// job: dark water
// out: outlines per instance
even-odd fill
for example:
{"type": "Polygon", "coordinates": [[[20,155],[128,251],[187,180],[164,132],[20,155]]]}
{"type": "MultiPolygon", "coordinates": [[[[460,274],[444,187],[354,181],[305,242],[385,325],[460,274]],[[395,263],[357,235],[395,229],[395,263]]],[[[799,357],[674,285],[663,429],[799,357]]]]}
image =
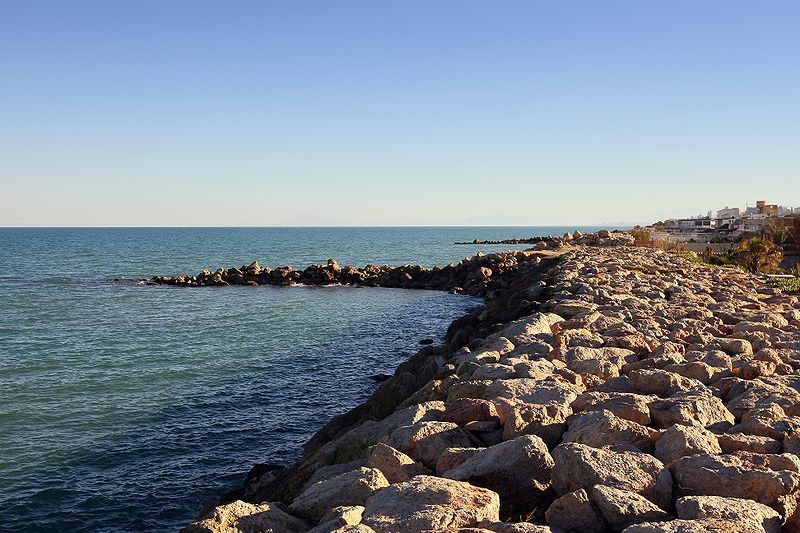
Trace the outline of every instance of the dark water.
{"type": "Polygon", "coordinates": [[[256,259],[271,267],[284,264],[300,267],[335,257],[341,264],[446,264],[476,253],[509,247],[453,246],[454,240],[494,239],[563,233],[567,228],[456,228],[31,229],[0,229],[0,528],[29,531],[171,531],[193,519],[202,502],[237,486],[255,462],[289,463],[298,457],[302,443],[330,418],[364,400],[376,387],[368,375],[390,372],[417,348],[421,337],[441,338],[450,322],[479,302],[472,298],[436,292],[380,289],[242,287],[181,289],[112,282],[115,277],[135,279],[157,274],[194,273],[205,267],[238,266],[256,259]]]}

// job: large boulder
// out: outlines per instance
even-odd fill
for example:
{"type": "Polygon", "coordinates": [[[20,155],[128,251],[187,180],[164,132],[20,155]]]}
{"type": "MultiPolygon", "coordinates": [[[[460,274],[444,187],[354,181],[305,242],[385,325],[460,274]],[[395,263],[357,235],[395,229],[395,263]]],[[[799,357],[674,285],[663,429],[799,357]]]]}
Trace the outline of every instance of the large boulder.
{"type": "MultiPolygon", "coordinates": [[[[751,499],[777,510],[792,527],[800,527],[800,513],[798,513],[798,497],[800,497],[800,474],[794,471],[784,470],[772,470],[768,460],[764,460],[765,465],[756,465],[753,460],[735,455],[694,455],[679,459],[670,465],[680,496],[703,495],[751,499]]],[[[779,456],[761,456],[766,458],[779,456]]]]}
{"type": "Polygon", "coordinates": [[[390,484],[409,480],[415,476],[430,473],[421,463],[416,462],[407,455],[383,443],[378,443],[370,450],[367,462],[368,467],[380,470],[390,484]]]}
{"type": "Polygon", "coordinates": [[[563,435],[567,428],[567,420],[571,413],[569,405],[565,403],[561,404],[553,403],[549,404],[514,404],[505,414],[505,419],[503,427],[503,439],[510,440],[523,435],[534,435],[540,437],[551,448],[556,446],[562,439],[563,435]]]}
{"type": "Polygon", "coordinates": [[[678,518],[687,519],[716,518],[734,520],[751,524],[754,531],[762,530],[768,533],[780,533],[782,521],[781,517],[774,509],[749,499],[714,496],[688,496],[677,499],[676,510],[678,518]]]}
{"type": "Polygon", "coordinates": [[[474,485],[491,489],[500,495],[504,515],[522,512],[532,512],[539,504],[543,495],[550,485],[551,473],[553,462],[546,445],[539,437],[527,435],[498,444],[477,452],[457,467],[443,473],[443,477],[461,481],[466,481],[474,485]]]}
{"type": "Polygon", "coordinates": [[[757,533],[750,529],[749,525],[741,523],[735,520],[718,519],[708,518],[709,519],[687,520],[680,519],[668,521],[656,522],[646,522],[630,526],[623,530],[623,533],[757,533]]]}
{"type": "Polygon", "coordinates": [[[568,421],[569,428],[563,435],[563,442],[574,442],[596,447],[612,446],[647,452],[652,451],[653,442],[659,434],[651,429],[631,421],[617,417],[612,412],[605,410],[591,411],[572,416],[568,421]]]}
{"type": "Polygon", "coordinates": [[[362,524],[370,527],[377,531],[389,531],[393,533],[415,533],[428,530],[439,531],[479,526],[484,521],[499,522],[499,496],[493,491],[458,481],[430,476],[418,476],[406,482],[395,484],[378,492],[366,501],[362,524]]]}
{"type": "Polygon", "coordinates": [[[552,502],[545,514],[546,521],[551,526],[567,533],[604,533],[605,527],[602,517],[584,489],[580,489],[563,495],[552,502]]]}
{"type": "Polygon", "coordinates": [[[591,499],[597,507],[612,531],[619,532],[631,525],[642,522],[670,520],[672,517],[653,503],[637,493],[604,485],[596,485],[592,490],[591,499]]]}
{"type": "Polygon", "coordinates": [[[654,455],[666,465],[684,456],[704,453],[707,454],[718,454],[722,452],[716,436],[709,431],[701,427],[687,426],[676,424],[666,430],[656,442],[654,455]]]}
{"type": "Polygon", "coordinates": [[[733,426],[735,422],[733,414],[727,409],[720,399],[707,393],[688,392],[690,393],[677,393],[668,398],[656,400],[650,403],[650,415],[655,426],[664,429],[676,424],[702,427],[706,427],[723,422],[733,426]]]}
{"type": "Polygon", "coordinates": [[[591,490],[595,485],[602,484],[624,490],[628,490],[642,495],[663,509],[667,509],[671,503],[672,479],[670,473],[658,459],[645,453],[615,451],[591,447],[575,443],[563,443],[553,450],[552,455],[555,463],[552,472],[554,486],[557,493],[562,495],[580,489],[591,490]]]}
{"type": "Polygon", "coordinates": [[[649,403],[657,398],[653,396],[647,396],[638,394],[619,392],[602,392],[592,391],[581,394],[571,405],[573,412],[578,413],[586,411],[608,410],[618,417],[646,426],[651,423],[649,403]]]}
{"type": "Polygon", "coordinates": [[[336,531],[341,532],[344,528],[344,531],[355,531],[350,528],[360,525],[364,509],[364,506],[340,506],[329,510],[323,517],[318,525],[307,533],[328,533],[336,531]]]}
{"type": "Polygon", "coordinates": [[[311,528],[305,521],[285,513],[273,503],[251,504],[238,500],[231,503],[215,507],[211,513],[203,518],[190,524],[181,530],[181,533],[230,533],[264,531],[278,531],[287,533],[306,532],[311,528]]]}
{"type": "Polygon", "coordinates": [[[362,468],[313,484],[301,493],[292,503],[289,507],[290,512],[306,518],[318,521],[332,508],[340,506],[352,506],[363,505],[367,499],[380,489],[390,485],[379,469],[362,468]]]}
{"type": "Polygon", "coordinates": [[[388,436],[385,443],[401,451],[430,469],[435,469],[437,460],[443,451],[448,448],[456,448],[471,447],[471,442],[467,434],[456,424],[449,422],[419,422],[413,425],[399,427],[388,436]]]}

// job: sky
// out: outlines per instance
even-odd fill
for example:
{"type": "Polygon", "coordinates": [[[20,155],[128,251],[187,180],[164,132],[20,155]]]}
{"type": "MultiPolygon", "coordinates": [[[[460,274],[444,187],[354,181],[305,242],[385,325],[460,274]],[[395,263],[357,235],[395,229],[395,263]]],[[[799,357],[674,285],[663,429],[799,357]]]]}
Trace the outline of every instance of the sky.
{"type": "Polygon", "coordinates": [[[76,1],[0,0],[0,226],[273,226],[288,225],[589,224],[649,222],[762,200],[800,207],[800,1],[669,1],[370,1],[76,1]]]}

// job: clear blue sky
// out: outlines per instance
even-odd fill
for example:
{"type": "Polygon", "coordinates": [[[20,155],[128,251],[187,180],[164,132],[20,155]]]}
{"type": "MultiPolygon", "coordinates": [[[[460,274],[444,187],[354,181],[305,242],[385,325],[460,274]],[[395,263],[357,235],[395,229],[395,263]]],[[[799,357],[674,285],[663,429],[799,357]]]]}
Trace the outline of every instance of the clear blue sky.
{"type": "Polygon", "coordinates": [[[650,220],[763,199],[800,206],[800,2],[682,1],[457,1],[155,2],[0,0],[0,225],[186,225],[580,223],[650,220]]]}

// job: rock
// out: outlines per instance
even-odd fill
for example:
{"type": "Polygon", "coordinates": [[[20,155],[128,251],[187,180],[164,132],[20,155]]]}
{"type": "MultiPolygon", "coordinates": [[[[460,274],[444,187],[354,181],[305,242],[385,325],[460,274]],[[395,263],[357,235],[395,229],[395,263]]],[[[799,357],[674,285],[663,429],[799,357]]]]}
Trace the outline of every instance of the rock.
{"type": "Polygon", "coordinates": [[[386,444],[379,443],[370,449],[369,455],[367,461],[367,467],[374,468],[380,470],[390,484],[406,481],[417,475],[426,474],[430,472],[421,464],[416,462],[408,456],[386,444]]]}
{"type": "Polygon", "coordinates": [[[544,442],[536,436],[523,436],[498,444],[477,452],[456,468],[446,471],[441,475],[446,478],[463,481],[492,490],[500,495],[504,515],[531,512],[538,506],[545,491],[549,488],[553,461],[544,442]]]}
{"type": "Polygon", "coordinates": [[[467,483],[430,476],[418,476],[406,482],[395,484],[378,492],[366,501],[362,524],[379,531],[390,531],[394,533],[416,533],[427,530],[440,530],[476,527],[485,521],[492,522],[499,522],[499,496],[494,492],[484,488],[475,487],[467,483]]]}
{"type": "Polygon", "coordinates": [[[555,447],[562,439],[563,435],[567,428],[567,419],[570,415],[571,411],[567,404],[549,404],[545,405],[529,404],[520,404],[514,406],[506,416],[503,431],[503,440],[511,440],[523,435],[534,435],[539,437],[546,443],[549,448],[555,447]]]}
{"type": "Polygon", "coordinates": [[[547,523],[554,528],[562,530],[566,533],[603,533],[605,529],[602,517],[584,489],[581,489],[567,493],[553,501],[545,513],[547,523]]]}
{"type": "Polygon", "coordinates": [[[382,473],[378,469],[364,467],[314,484],[302,492],[292,503],[289,507],[289,511],[303,517],[318,521],[333,507],[363,505],[367,499],[380,489],[390,485],[382,473]]]}
{"type": "Polygon", "coordinates": [[[563,318],[558,315],[551,313],[535,313],[532,315],[512,322],[501,331],[499,335],[509,339],[516,345],[525,344],[526,339],[528,341],[538,340],[536,335],[544,334],[548,335],[552,334],[553,326],[558,323],[563,321],[563,318]]]}
{"type": "Polygon", "coordinates": [[[346,463],[335,464],[321,467],[314,472],[305,484],[301,490],[304,491],[316,483],[347,473],[357,470],[361,467],[365,466],[366,462],[362,459],[357,459],[357,460],[346,463]]]}
{"type": "Polygon", "coordinates": [[[645,396],[637,394],[623,393],[607,393],[594,391],[584,393],[577,398],[571,405],[573,412],[578,413],[586,411],[607,410],[611,412],[616,416],[646,426],[651,424],[649,403],[657,398],[653,396],[645,396]]]}
{"type": "Polygon", "coordinates": [[[540,380],[528,378],[519,378],[517,379],[498,379],[488,386],[485,393],[488,398],[505,398],[514,402],[529,404],[545,404],[568,405],[578,397],[575,387],[556,380],[540,380]]]}
{"type": "Polygon", "coordinates": [[[528,522],[520,522],[512,523],[502,522],[504,523],[492,524],[492,531],[499,533],[557,533],[547,526],[539,524],[535,524],[528,522]]]}
{"type": "Polygon", "coordinates": [[[642,522],[670,520],[672,517],[644,497],[634,492],[603,485],[596,485],[592,490],[591,498],[610,527],[612,531],[619,532],[631,525],[642,522]]]}
{"type": "Polygon", "coordinates": [[[340,506],[332,509],[325,514],[318,525],[307,533],[326,533],[334,531],[342,531],[342,528],[350,526],[356,526],[360,524],[364,510],[364,506],[340,506]]]}
{"type": "Polygon", "coordinates": [[[747,529],[747,525],[743,525],[734,521],[719,519],[702,519],[700,520],[674,520],[667,522],[646,522],[630,526],[622,531],[624,533],[757,533],[747,529]]]}
{"type": "Polygon", "coordinates": [[[582,488],[590,491],[594,485],[602,484],[638,493],[645,497],[663,509],[668,508],[671,502],[672,486],[672,477],[663,464],[651,455],[635,452],[621,452],[591,447],[575,443],[563,443],[555,448],[552,453],[554,464],[552,475],[556,493],[562,495],[582,488]]]}
{"type": "Polygon", "coordinates": [[[333,533],[378,533],[371,528],[363,524],[359,524],[355,525],[347,525],[331,530],[320,530],[320,533],[328,532],[333,533]]]}
{"type": "Polygon", "coordinates": [[[444,450],[437,461],[436,468],[436,474],[440,476],[445,472],[459,466],[468,459],[483,449],[481,448],[449,448],[444,450]]]}
{"type": "Polygon", "coordinates": [[[690,390],[699,391],[705,390],[704,385],[699,381],[681,376],[664,370],[643,368],[634,370],[628,373],[628,377],[632,386],[641,394],[651,394],[663,397],[667,397],[676,393],[690,390]]]}
{"type": "Polygon", "coordinates": [[[783,452],[783,445],[779,441],[766,437],[754,435],[749,435],[741,433],[729,433],[717,435],[718,442],[723,454],[729,454],[738,451],[744,451],[765,454],[778,454],[783,452]]]}
{"type": "Polygon", "coordinates": [[[465,432],[454,423],[444,422],[419,422],[413,425],[399,427],[388,436],[386,443],[408,455],[413,459],[420,462],[429,469],[433,470],[440,455],[446,448],[463,448],[471,446],[471,441],[465,432]]]}
{"type": "Polygon", "coordinates": [[[642,425],[617,417],[609,411],[605,410],[591,411],[572,416],[568,421],[569,427],[563,436],[563,442],[574,442],[595,447],[612,446],[647,452],[651,450],[658,433],[642,425]]]}
{"type": "Polygon", "coordinates": [[[304,521],[286,513],[272,503],[252,504],[238,500],[234,502],[214,508],[210,515],[190,524],[181,530],[182,533],[228,533],[258,531],[279,531],[289,533],[308,531],[310,526],[304,521]]]}
{"type": "Polygon", "coordinates": [[[727,423],[732,426],[735,422],[733,414],[727,409],[720,399],[707,393],[685,392],[679,392],[666,399],[661,399],[651,402],[649,406],[651,419],[654,425],[659,428],[667,428],[675,424],[705,427],[720,423],[727,423]]]}
{"type": "Polygon", "coordinates": [[[676,510],[678,518],[690,519],[715,518],[733,520],[751,525],[753,531],[762,530],[768,533],[780,533],[782,521],[781,516],[772,508],[749,499],[720,497],[716,496],[688,496],[677,499],[676,510]]]}
{"type": "Polygon", "coordinates": [[[695,455],[678,459],[670,467],[681,496],[701,495],[751,499],[773,508],[786,517],[787,523],[794,527],[798,525],[797,508],[798,490],[800,490],[800,475],[790,471],[774,471],[764,467],[755,467],[748,461],[734,455],[695,455]]]}
{"type": "Polygon", "coordinates": [[[709,454],[721,454],[722,450],[715,435],[709,431],[702,428],[675,424],[666,430],[656,442],[654,454],[663,464],[669,464],[678,459],[685,456],[704,453],[709,454]]]}

